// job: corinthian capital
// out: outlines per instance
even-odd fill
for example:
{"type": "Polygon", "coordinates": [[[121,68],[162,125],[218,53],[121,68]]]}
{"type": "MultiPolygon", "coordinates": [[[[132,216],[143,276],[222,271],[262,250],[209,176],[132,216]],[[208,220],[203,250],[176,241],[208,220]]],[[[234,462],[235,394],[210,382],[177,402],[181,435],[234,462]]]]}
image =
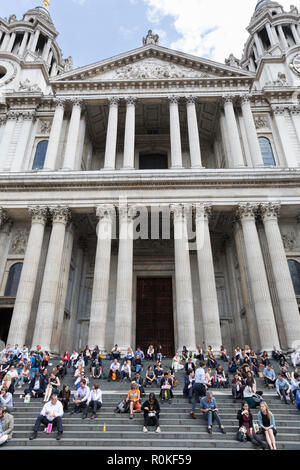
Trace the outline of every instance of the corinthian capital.
{"type": "Polygon", "coordinates": [[[36,222],[45,224],[47,220],[48,216],[48,208],[44,206],[31,206],[27,208],[30,214],[32,219],[32,223],[36,222]]]}
{"type": "Polygon", "coordinates": [[[7,222],[8,218],[6,210],[4,208],[0,207],[0,227],[1,229],[6,222],[7,222]]]}
{"type": "Polygon", "coordinates": [[[54,100],[54,104],[56,108],[60,108],[65,109],[67,101],[65,99],[61,98],[57,98],[54,100]]]}
{"type": "Polygon", "coordinates": [[[57,206],[55,207],[49,208],[53,223],[62,223],[67,224],[71,219],[71,211],[69,207],[65,206],[57,206]]]}
{"type": "Polygon", "coordinates": [[[127,96],[125,99],[127,107],[128,106],[135,106],[137,99],[135,96],[127,96]]]}
{"type": "Polygon", "coordinates": [[[222,95],[222,99],[223,105],[230,103],[234,104],[234,103],[236,99],[236,95],[229,93],[222,95]]]}
{"type": "Polygon", "coordinates": [[[250,103],[251,99],[251,98],[250,94],[246,93],[241,95],[240,94],[239,99],[242,105],[248,103],[250,103]]]}
{"type": "Polygon", "coordinates": [[[179,203],[177,204],[170,204],[170,207],[169,205],[171,215],[176,219],[182,218],[184,215],[184,205],[179,203]]]}
{"type": "Polygon", "coordinates": [[[241,220],[246,219],[253,219],[255,220],[256,215],[259,209],[259,204],[247,203],[242,203],[238,205],[236,212],[236,217],[241,220]]]}
{"type": "Polygon", "coordinates": [[[79,98],[75,97],[77,98],[73,98],[70,100],[73,107],[80,107],[82,109],[84,107],[84,103],[83,99],[79,98]]]}
{"type": "Polygon", "coordinates": [[[186,104],[196,104],[196,99],[197,99],[194,95],[190,95],[185,97],[186,104]]]}
{"type": "Polygon", "coordinates": [[[108,100],[110,106],[118,106],[119,102],[119,97],[117,96],[111,96],[113,97],[109,97],[108,100]]]}
{"type": "Polygon", "coordinates": [[[136,216],[137,216],[138,210],[137,206],[133,205],[131,206],[127,204],[121,204],[119,207],[119,218],[121,222],[129,222],[133,221],[136,216]]]}
{"type": "Polygon", "coordinates": [[[195,216],[195,220],[209,220],[212,214],[212,205],[207,203],[195,203],[197,204],[193,204],[193,209],[195,216]]]}
{"type": "Polygon", "coordinates": [[[99,219],[112,220],[115,215],[116,215],[115,206],[112,204],[104,204],[96,207],[96,215],[99,219]]]}
{"type": "Polygon", "coordinates": [[[268,203],[262,203],[260,206],[260,211],[262,218],[264,221],[272,219],[277,219],[279,215],[281,206],[279,202],[270,202],[268,203]]]}

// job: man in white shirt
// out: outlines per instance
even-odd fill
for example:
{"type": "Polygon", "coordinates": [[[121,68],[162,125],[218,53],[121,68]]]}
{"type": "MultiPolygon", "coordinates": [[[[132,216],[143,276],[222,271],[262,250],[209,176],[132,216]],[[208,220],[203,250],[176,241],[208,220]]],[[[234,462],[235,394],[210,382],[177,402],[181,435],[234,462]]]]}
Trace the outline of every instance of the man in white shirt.
{"type": "Polygon", "coordinates": [[[90,388],[86,385],[86,381],[87,380],[83,379],[80,382],[80,386],[75,393],[75,397],[73,402],[74,404],[74,411],[70,414],[76,413],[80,413],[78,412],[83,411],[83,419],[86,414],[87,405],[90,394],[90,388]]]}
{"type": "Polygon", "coordinates": [[[199,398],[205,397],[206,393],[206,380],[205,365],[206,365],[204,361],[200,361],[200,366],[196,369],[195,374],[195,381],[193,385],[194,399],[192,406],[192,410],[191,410],[190,414],[193,419],[196,419],[195,415],[195,411],[196,405],[199,401],[199,398]]]}
{"type": "Polygon", "coordinates": [[[120,380],[120,363],[116,360],[118,359],[114,359],[110,367],[108,381],[112,380],[112,373],[115,372],[116,374],[116,379],[120,380]]]}
{"type": "Polygon", "coordinates": [[[64,413],[62,403],[58,399],[57,394],[53,394],[50,401],[45,404],[40,414],[37,419],[35,424],[33,428],[33,432],[28,439],[32,440],[36,438],[41,423],[47,427],[50,424],[57,427],[57,433],[56,440],[60,440],[63,432],[62,421],[62,417],[64,413]]]}
{"type": "Polygon", "coordinates": [[[294,368],[296,368],[298,363],[300,362],[300,354],[295,351],[297,350],[294,350],[291,354],[291,361],[294,368]]]}
{"type": "Polygon", "coordinates": [[[89,409],[90,408],[92,409],[93,413],[91,417],[93,419],[97,418],[96,417],[96,413],[98,408],[99,410],[102,406],[102,393],[97,384],[96,384],[92,386],[92,390],[90,392],[87,402],[87,406],[84,411],[83,416],[83,420],[87,417],[89,409]]]}
{"type": "Polygon", "coordinates": [[[0,393],[0,403],[2,407],[6,407],[7,411],[10,412],[12,411],[13,407],[13,403],[12,394],[9,392],[8,392],[6,388],[3,388],[0,393]]]}

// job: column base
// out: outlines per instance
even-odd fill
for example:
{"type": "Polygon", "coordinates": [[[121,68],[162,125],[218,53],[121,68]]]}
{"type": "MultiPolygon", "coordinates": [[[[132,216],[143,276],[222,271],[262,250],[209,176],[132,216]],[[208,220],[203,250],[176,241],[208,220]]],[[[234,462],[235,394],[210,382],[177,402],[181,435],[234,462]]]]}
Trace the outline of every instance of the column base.
{"type": "Polygon", "coordinates": [[[114,171],[117,169],[113,167],[105,167],[100,170],[101,171],[114,171]]]}
{"type": "Polygon", "coordinates": [[[124,171],[129,170],[137,170],[133,167],[122,167],[121,170],[126,170],[124,171]]]}
{"type": "Polygon", "coordinates": [[[194,165],[196,166],[191,166],[191,169],[205,169],[205,167],[200,165],[194,165]]]}
{"type": "Polygon", "coordinates": [[[176,166],[172,166],[168,169],[174,170],[173,169],[177,170],[175,169],[183,169],[185,168],[181,165],[174,165],[176,166]]]}

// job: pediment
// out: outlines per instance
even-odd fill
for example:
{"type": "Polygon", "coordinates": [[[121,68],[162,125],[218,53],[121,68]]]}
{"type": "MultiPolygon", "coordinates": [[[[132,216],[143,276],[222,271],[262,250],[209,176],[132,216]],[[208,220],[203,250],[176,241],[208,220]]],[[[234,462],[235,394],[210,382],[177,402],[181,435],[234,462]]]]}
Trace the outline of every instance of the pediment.
{"type": "Polygon", "coordinates": [[[190,79],[238,77],[243,78],[253,77],[252,73],[242,69],[219,63],[210,60],[197,57],[175,51],[155,45],[151,45],[140,48],[103,61],[62,74],[55,78],[52,82],[71,81],[94,82],[104,81],[151,80],[190,79]]]}

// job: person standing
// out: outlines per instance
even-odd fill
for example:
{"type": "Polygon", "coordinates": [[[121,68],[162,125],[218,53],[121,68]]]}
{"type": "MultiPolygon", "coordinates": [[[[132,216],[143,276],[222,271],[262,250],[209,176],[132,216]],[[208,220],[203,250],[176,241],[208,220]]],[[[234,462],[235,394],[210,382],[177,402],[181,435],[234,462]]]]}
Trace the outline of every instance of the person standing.
{"type": "Polygon", "coordinates": [[[196,369],[195,374],[195,379],[193,387],[194,398],[190,415],[193,419],[196,419],[195,415],[195,411],[196,405],[199,401],[199,397],[204,397],[206,393],[206,378],[205,367],[205,363],[204,361],[200,361],[200,366],[196,369]]]}

